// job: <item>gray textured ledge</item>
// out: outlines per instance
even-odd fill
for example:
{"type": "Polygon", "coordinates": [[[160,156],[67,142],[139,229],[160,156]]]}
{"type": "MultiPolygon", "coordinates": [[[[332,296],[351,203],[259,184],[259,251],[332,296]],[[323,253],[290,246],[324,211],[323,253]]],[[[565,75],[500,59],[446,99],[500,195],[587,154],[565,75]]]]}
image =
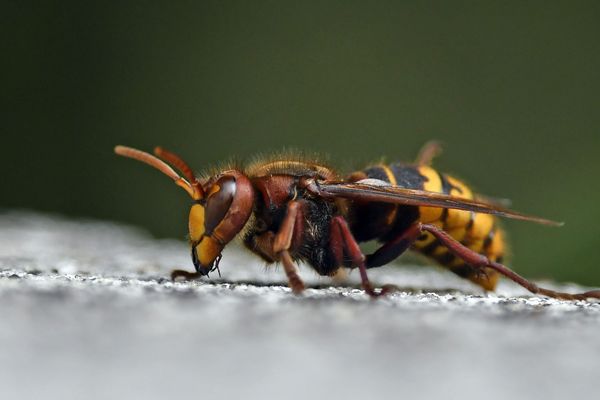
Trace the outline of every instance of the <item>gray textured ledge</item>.
{"type": "MultiPolygon", "coordinates": [[[[600,303],[566,302],[530,296],[510,283],[504,281],[496,295],[485,295],[466,282],[434,268],[392,267],[373,271],[372,278],[377,283],[394,283],[407,290],[373,302],[352,285],[357,284],[355,273],[344,287],[330,287],[330,280],[317,277],[306,267],[301,272],[312,287],[300,298],[291,294],[280,271],[266,268],[249,254],[234,247],[227,251],[221,264],[222,280],[172,283],[165,278],[171,269],[191,267],[185,242],[154,239],[134,228],[96,221],[75,221],[46,215],[6,212],[0,214],[0,295],[2,318],[0,325],[0,381],[4,398],[163,398],[168,397],[221,398],[367,398],[371,394],[381,396],[433,398],[558,398],[597,395],[600,372],[600,303]]],[[[572,291],[583,289],[570,284],[559,288],[572,291]]]]}

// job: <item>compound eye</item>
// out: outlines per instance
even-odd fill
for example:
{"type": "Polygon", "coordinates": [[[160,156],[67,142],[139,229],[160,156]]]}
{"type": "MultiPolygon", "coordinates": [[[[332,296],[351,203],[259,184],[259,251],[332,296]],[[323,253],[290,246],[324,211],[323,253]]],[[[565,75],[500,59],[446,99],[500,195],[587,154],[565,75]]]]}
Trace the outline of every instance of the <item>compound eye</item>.
{"type": "Polygon", "coordinates": [[[206,200],[205,221],[205,235],[211,235],[213,231],[216,227],[224,218],[231,205],[235,195],[236,189],[236,183],[234,178],[229,176],[221,178],[214,183],[210,189],[206,200]]]}

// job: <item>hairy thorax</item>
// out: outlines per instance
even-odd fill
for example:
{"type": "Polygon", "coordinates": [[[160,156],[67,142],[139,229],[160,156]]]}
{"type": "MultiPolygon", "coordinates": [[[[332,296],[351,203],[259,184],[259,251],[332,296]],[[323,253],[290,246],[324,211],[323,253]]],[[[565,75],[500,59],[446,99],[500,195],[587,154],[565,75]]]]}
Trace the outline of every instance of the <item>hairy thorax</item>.
{"type": "Polygon", "coordinates": [[[275,235],[279,230],[288,210],[288,203],[295,200],[302,216],[296,222],[289,252],[293,259],[304,261],[314,266],[320,274],[329,275],[339,267],[333,259],[329,246],[331,218],[339,213],[338,206],[332,201],[314,197],[300,186],[301,179],[307,177],[323,180],[336,180],[336,175],[331,169],[315,163],[299,161],[272,161],[248,168],[251,173],[250,178],[256,190],[256,197],[252,215],[242,236],[244,244],[252,251],[260,256],[268,263],[278,261],[272,246],[275,235]]]}

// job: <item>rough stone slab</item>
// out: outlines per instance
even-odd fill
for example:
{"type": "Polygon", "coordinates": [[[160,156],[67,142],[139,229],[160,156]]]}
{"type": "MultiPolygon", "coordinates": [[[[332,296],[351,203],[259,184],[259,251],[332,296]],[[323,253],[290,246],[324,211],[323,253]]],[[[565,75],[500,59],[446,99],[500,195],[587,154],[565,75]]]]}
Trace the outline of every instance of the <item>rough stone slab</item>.
{"type": "MultiPolygon", "coordinates": [[[[495,295],[485,295],[468,283],[435,268],[393,266],[372,272],[374,282],[395,284],[407,289],[374,302],[356,288],[357,278],[354,273],[343,287],[332,287],[329,279],[317,277],[306,267],[301,273],[313,287],[302,296],[292,296],[279,269],[267,269],[255,257],[235,247],[228,249],[221,264],[222,279],[198,282],[171,282],[166,278],[171,269],[192,267],[185,242],[153,239],[143,231],[115,224],[95,221],[75,221],[53,216],[25,213],[5,212],[0,215],[0,381],[3,397],[9,399],[193,398],[371,398],[377,396],[462,399],[477,398],[597,398],[600,386],[600,303],[568,302],[531,296],[506,281],[495,295]]],[[[585,289],[569,284],[559,289],[578,291],[585,289]]]]}

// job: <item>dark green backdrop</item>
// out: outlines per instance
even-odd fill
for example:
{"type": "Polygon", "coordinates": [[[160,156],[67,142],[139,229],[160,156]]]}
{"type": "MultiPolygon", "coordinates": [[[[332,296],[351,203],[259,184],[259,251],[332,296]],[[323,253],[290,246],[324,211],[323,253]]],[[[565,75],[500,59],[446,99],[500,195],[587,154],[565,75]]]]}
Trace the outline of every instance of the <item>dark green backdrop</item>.
{"type": "Polygon", "coordinates": [[[349,169],[379,158],[411,160],[422,143],[433,137],[446,143],[446,152],[436,166],[459,175],[483,193],[511,198],[516,209],[566,221],[566,226],[559,229],[518,222],[506,222],[513,244],[514,264],[523,274],[600,285],[599,245],[600,193],[599,175],[600,11],[599,2],[388,2],[324,1],[312,2],[164,2],[157,4],[65,1],[42,4],[6,0],[1,5],[3,168],[1,207],[32,209],[121,221],[145,227],[158,236],[185,237],[188,199],[180,189],[151,169],[112,155],[112,148],[117,142],[147,149],[158,143],[178,152],[200,169],[231,156],[240,158],[289,146],[329,153],[334,164],[349,169]]]}

